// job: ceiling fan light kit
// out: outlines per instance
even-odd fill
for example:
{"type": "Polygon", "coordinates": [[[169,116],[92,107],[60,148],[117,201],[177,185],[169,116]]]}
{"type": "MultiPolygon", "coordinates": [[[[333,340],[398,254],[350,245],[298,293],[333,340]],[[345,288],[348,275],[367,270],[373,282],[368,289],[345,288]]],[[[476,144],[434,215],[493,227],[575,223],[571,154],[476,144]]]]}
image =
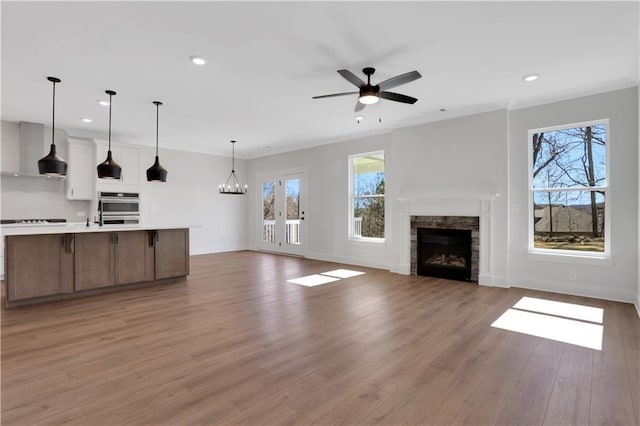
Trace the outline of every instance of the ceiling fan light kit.
{"type": "Polygon", "coordinates": [[[346,69],[337,71],[340,75],[359,89],[359,92],[346,92],[327,95],[314,96],[313,99],[343,96],[354,94],[360,94],[355,109],[356,112],[363,110],[365,106],[377,103],[380,98],[402,103],[413,104],[419,99],[386,90],[418,79],[422,77],[418,71],[411,71],[386,80],[376,85],[371,85],[371,77],[375,72],[375,68],[367,67],[361,71],[368,77],[366,83],[354,74],[346,69]]]}
{"type": "Polygon", "coordinates": [[[52,131],[51,132],[52,141],[49,154],[38,161],[38,166],[39,174],[58,177],[65,176],[67,173],[67,163],[56,153],[55,136],[55,84],[61,82],[60,78],[52,77],[47,77],[47,80],[53,83],[52,131]]]}

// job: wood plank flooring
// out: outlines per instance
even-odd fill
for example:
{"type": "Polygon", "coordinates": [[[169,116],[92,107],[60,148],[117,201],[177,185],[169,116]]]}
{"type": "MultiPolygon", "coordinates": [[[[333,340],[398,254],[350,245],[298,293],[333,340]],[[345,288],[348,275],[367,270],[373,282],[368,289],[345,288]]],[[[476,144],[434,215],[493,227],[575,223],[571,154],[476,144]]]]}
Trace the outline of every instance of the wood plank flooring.
{"type": "Polygon", "coordinates": [[[247,251],[191,257],[190,279],[168,285],[42,305],[2,310],[1,357],[1,425],[72,424],[80,425],[261,424],[344,424],[599,425],[604,424],[635,425],[640,424],[640,323],[633,305],[517,289],[490,288],[439,279],[405,276],[374,269],[247,251]],[[525,296],[604,308],[603,350],[599,351],[491,327],[492,322],[525,296]],[[285,280],[339,268],[354,269],[367,274],[315,287],[302,287],[285,280]]]}

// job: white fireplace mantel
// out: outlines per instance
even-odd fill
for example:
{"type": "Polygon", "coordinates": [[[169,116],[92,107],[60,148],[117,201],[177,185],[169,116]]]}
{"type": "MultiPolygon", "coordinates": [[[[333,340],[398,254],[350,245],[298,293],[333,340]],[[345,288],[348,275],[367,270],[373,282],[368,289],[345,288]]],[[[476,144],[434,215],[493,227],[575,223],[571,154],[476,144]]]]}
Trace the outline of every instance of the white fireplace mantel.
{"type": "Polygon", "coordinates": [[[406,275],[410,275],[411,216],[464,216],[479,217],[479,274],[478,283],[482,285],[493,286],[493,278],[491,257],[492,249],[492,229],[491,224],[493,212],[493,200],[500,195],[495,192],[483,191],[470,194],[456,192],[436,193],[432,192],[417,194],[410,198],[405,198],[406,193],[396,199],[400,208],[400,220],[402,229],[400,235],[401,258],[396,272],[406,275]]]}

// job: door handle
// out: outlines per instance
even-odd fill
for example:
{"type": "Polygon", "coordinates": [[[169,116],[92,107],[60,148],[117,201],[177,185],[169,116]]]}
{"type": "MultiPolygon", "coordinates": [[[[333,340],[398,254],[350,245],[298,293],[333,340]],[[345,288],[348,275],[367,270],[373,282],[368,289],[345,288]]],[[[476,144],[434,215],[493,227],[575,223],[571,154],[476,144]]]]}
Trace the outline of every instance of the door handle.
{"type": "Polygon", "coordinates": [[[68,234],[68,253],[70,254],[74,254],[75,252],[75,239],[73,234],[68,234]]]}

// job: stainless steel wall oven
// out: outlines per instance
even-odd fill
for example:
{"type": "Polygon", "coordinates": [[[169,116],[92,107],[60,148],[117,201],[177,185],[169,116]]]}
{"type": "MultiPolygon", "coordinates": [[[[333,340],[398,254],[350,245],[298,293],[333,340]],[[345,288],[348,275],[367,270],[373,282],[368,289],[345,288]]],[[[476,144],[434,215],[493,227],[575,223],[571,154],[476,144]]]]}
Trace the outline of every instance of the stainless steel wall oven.
{"type": "Polygon", "coordinates": [[[134,225],[139,224],[140,216],[139,203],[140,205],[139,193],[115,192],[99,192],[98,203],[99,221],[101,225],[122,224],[129,224],[134,225]]]}

